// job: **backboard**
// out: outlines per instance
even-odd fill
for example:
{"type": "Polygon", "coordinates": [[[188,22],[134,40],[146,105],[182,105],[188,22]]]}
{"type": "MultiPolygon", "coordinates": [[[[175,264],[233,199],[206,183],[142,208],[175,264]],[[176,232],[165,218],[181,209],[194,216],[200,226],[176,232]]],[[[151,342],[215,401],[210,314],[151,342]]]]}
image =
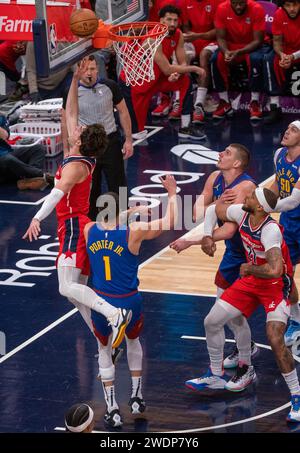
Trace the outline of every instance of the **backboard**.
{"type": "MultiPolygon", "coordinates": [[[[69,18],[72,12],[79,7],[84,7],[84,1],[77,0],[57,1],[35,0],[36,12],[36,20],[33,21],[33,37],[35,49],[37,72],[40,77],[46,77],[51,73],[73,63],[93,51],[91,39],[79,38],[71,34],[69,27],[69,18]]],[[[105,22],[114,24],[141,21],[147,17],[148,9],[148,0],[95,0],[95,10],[97,17],[105,22]]]]}

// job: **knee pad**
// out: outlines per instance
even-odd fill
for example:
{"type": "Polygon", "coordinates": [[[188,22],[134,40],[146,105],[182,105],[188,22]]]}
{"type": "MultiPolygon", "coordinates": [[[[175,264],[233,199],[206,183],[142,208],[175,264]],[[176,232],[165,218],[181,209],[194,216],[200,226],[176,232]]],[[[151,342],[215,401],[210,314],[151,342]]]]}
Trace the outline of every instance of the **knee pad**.
{"type": "Polygon", "coordinates": [[[114,381],[115,377],[115,366],[113,365],[108,368],[99,368],[99,377],[101,378],[102,382],[114,381]]]}

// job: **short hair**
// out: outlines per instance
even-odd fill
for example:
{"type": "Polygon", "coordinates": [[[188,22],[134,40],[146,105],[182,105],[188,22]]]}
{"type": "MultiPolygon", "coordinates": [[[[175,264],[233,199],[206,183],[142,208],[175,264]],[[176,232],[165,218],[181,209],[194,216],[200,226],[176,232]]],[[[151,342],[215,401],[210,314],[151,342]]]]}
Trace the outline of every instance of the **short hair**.
{"type": "Polygon", "coordinates": [[[98,213],[97,217],[97,221],[102,221],[106,222],[109,220],[114,220],[119,216],[120,212],[120,206],[119,195],[114,192],[108,192],[100,196],[97,200],[98,213]]]}
{"type": "Polygon", "coordinates": [[[80,137],[81,143],[79,150],[83,156],[94,157],[100,158],[104,153],[107,147],[108,142],[107,135],[104,128],[101,124],[93,124],[86,127],[82,132],[80,137]]]}
{"type": "Polygon", "coordinates": [[[269,189],[265,188],[263,188],[263,192],[266,200],[271,209],[274,210],[277,203],[277,197],[275,193],[269,189]]]}
{"type": "Polygon", "coordinates": [[[160,9],[158,14],[159,16],[159,18],[163,18],[168,13],[172,14],[176,14],[179,18],[181,14],[181,13],[180,9],[171,4],[167,4],[169,5],[166,5],[160,9]]]}
{"type": "MultiPolygon", "coordinates": [[[[88,404],[80,403],[74,405],[66,412],[65,417],[65,422],[68,426],[77,427],[78,427],[87,421],[89,417],[90,411],[88,404]]],[[[69,432],[72,432],[67,428],[66,426],[66,430],[69,432]]]]}
{"type": "Polygon", "coordinates": [[[88,60],[91,61],[95,61],[96,60],[94,55],[92,54],[88,56],[88,60]]]}
{"type": "Polygon", "coordinates": [[[249,166],[250,160],[250,152],[247,147],[241,144],[237,143],[231,143],[233,144],[229,145],[237,150],[238,158],[238,160],[240,160],[242,164],[242,168],[245,169],[249,166]]]}
{"type": "Polygon", "coordinates": [[[285,3],[289,2],[292,3],[300,3],[300,0],[279,0],[276,2],[278,7],[283,7],[285,3]]]}

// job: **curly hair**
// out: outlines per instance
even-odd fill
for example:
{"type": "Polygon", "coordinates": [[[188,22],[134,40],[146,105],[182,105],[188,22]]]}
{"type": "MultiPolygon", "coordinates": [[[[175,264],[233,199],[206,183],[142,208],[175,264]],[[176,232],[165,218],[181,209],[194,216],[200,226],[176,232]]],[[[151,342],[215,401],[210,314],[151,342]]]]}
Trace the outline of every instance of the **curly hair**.
{"type": "Polygon", "coordinates": [[[107,147],[108,142],[107,135],[104,128],[101,124],[93,124],[86,127],[81,134],[80,139],[81,139],[80,152],[83,156],[87,156],[91,157],[100,158],[104,153],[107,147]]]}

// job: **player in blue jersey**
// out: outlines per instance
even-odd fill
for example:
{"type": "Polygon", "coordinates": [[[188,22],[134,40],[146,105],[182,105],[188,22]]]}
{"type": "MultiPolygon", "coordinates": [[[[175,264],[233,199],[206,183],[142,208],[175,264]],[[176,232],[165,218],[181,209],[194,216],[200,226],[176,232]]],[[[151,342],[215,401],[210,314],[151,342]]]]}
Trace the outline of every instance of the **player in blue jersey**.
{"type": "MultiPolygon", "coordinates": [[[[280,217],[280,223],[284,228],[283,236],[289,249],[294,271],[296,266],[300,261],[300,120],[296,120],[289,124],[281,142],[282,147],[277,150],[274,155],[275,173],[275,179],[270,189],[278,195],[280,199],[277,204],[275,210],[282,213],[280,217]]],[[[300,311],[298,301],[298,293],[296,287],[291,296],[291,317],[289,325],[285,335],[285,341],[287,346],[291,346],[296,339],[300,337],[300,311]]]]}
{"type": "MultiPolygon", "coordinates": [[[[246,173],[250,158],[250,154],[247,148],[240,144],[232,143],[225,150],[219,153],[219,159],[217,164],[218,170],[214,171],[208,178],[201,194],[204,197],[199,197],[194,207],[194,216],[198,221],[197,212],[201,212],[199,204],[203,202],[205,210],[212,203],[221,198],[224,202],[237,204],[242,203],[249,194],[252,193],[256,185],[255,181],[246,173]]],[[[223,227],[221,223],[218,233],[218,240],[225,240],[226,249],[215,278],[215,283],[217,287],[217,297],[219,298],[225,290],[235,282],[239,277],[240,265],[246,262],[245,254],[241,239],[235,224],[231,223],[225,223],[223,227]]],[[[214,249],[214,243],[211,237],[205,236],[200,239],[193,240],[181,238],[170,244],[170,247],[179,253],[183,250],[193,245],[201,245],[203,250],[213,257],[214,249]]],[[[236,347],[233,352],[224,360],[224,368],[233,368],[237,366],[239,354],[236,347]]],[[[257,348],[254,342],[252,342],[252,357],[257,352],[257,348]]],[[[235,329],[234,323],[229,323],[230,328],[234,333],[235,329]]]]}
{"type": "MultiPolygon", "coordinates": [[[[97,222],[87,224],[84,231],[91,268],[93,289],[106,301],[118,308],[124,308],[132,311],[132,317],[125,331],[128,364],[132,379],[132,392],[129,404],[132,414],[139,414],[145,411],[145,404],[142,393],[142,363],[143,353],[139,337],[143,324],[142,304],[141,297],[138,291],[138,257],[141,244],[143,240],[149,240],[159,236],[163,231],[173,228],[177,217],[176,182],[173,176],[167,175],[165,179],[161,179],[162,184],[168,193],[168,206],[164,217],[150,222],[136,222],[122,224],[122,215],[119,211],[119,202],[118,195],[112,193],[101,196],[98,200],[98,206],[103,206],[98,215],[97,222]]],[[[96,312],[92,311],[92,320],[99,351],[99,377],[102,383],[107,408],[104,418],[105,423],[111,427],[120,427],[123,423],[118,405],[115,398],[115,367],[112,361],[112,335],[111,327],[107,325],[105,317],[96,312]]]]}

